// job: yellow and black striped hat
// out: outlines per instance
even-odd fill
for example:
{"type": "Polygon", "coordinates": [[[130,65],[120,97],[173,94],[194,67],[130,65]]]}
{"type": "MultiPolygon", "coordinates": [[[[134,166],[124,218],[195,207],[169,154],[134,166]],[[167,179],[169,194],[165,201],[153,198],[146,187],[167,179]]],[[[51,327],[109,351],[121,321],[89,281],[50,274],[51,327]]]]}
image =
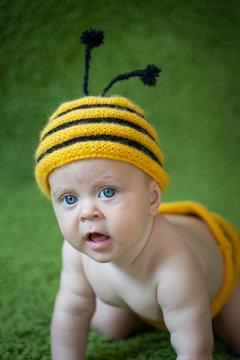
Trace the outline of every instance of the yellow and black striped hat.
{"type": "Polygon", "coordinates": [[[50,196],[48,177],[53,170],[65,164],[78,160],[90,158],[106,158],[128,162],[138,167],[157,181],[162,191],[167,187],[169,177],[163,168],[164,157],[159,146],[156,132],[146,119],[143,111],[127,99],[122,97],[105,97],[104,95],[116,81],[126,79],[133,76],[139,76],[144,83],[151,86],[155,85],[157,77],[160,71],[155,65],[149,65],[143,70],[138,70],[120,75],[113,79],[104,90],[100,96],[88,96],[87,84],[90,55],[90,49],[99,45],[103,39],[103,32],[92,29],[82,34],[81,41],[86,44],[84,88],[85,97],[72,101],[64,103],[54,112],[40,136],[40,142],[36,152],[36,160],[35,175],[37,183],[45,195],[50,196]]]}
{"type": "Polygon", "coordinates": [[[106,158],[128,162],[140,168],[157,181],[161,189],[164,190],[168,182],[168,175],[163,169],[164,157],[158,144],[157,135],[154,129],[145,118],[142,110],[123,97],[95,97],[87,96],[80,99],[62,104],[50,118],[49,122],[42,132],[40,138],[40,143],[36,152],[36,165],[35,174],[37,182],[44,194],[50,197],[48,178],[49,174],[56,168],[70,162],[82,159],[97,157],[106,158]]]}

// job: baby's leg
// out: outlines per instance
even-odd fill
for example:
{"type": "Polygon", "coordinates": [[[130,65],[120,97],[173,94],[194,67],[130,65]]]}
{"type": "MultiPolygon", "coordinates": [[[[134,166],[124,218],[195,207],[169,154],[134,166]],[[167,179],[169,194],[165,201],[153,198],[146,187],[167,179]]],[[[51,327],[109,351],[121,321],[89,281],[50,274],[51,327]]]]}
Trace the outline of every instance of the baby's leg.
{"type": "Polygon", "coordinates": [[[228,300],[219,313],[213,321],[213,327],[215,332],[217,336],[231,348],[234,352],[240,356],[240,277],[238,282],[233,292],[228,300]]]}
{"type": "Polygon", "coordinates": [[[128,337],[130,335],[143,327],[144,323],[138,317],[138,316],[129,310],[117,308],[109,305],[103,302],[98,298],[96,300],[96,310],[93,316],[91,323],[91,328],[96,331],[112,339],[117,340],[128,337]]]}

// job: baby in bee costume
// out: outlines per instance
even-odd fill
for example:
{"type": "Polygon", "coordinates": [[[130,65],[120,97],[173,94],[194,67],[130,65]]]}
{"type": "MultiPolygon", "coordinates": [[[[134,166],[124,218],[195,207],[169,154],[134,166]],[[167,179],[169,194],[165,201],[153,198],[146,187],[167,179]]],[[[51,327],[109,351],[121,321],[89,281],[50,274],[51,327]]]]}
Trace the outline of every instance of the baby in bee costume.
{"type": "Polygon", "coordinates": [[[240,310],[234,305],[240,298],[239,274],[240,270],[240,239],[238,230],[218,215],[210,212],[200,204],[192,202],[161,203],[161,195],[168,183],[168,175],[164,168],[164,157],[158,142],[156,131],[146,118],[142,110],[126,98],[117,96],[105,97],[106,93],[115,82],[137,76],[147,85],[154,86],[160,71],[155,65],[148,65],[145,69],[122,74],[112,80],[100,96],[89,96],[87,88],[90,51],[103,42],[103,32],[91,29],[83,33],[81,40],[85,45],[85,55],[86,70],[84,80],[84,97],[61,105],[50,118],[42,132],[36,154],[35,178],[42,192],[51,199],[64,238],[63,251],[63,264],[60,287],[55,305],[51,329],[51,346],[53,359],[83,359],[90,327],[114,339],[125,337],[142,326],[142,319],[157,326],[164,324],[171,333],[171,343],[177,354],[177,359],[201,359],[212,359],[213,337],[211,317],[215,319],[214,328],[216,333],[239,355],[240,331],[240,310]],[[231,323],[236,328],[231,332],[231,323]],[[230,306],[234,313],[229,315],[230,306]]]}

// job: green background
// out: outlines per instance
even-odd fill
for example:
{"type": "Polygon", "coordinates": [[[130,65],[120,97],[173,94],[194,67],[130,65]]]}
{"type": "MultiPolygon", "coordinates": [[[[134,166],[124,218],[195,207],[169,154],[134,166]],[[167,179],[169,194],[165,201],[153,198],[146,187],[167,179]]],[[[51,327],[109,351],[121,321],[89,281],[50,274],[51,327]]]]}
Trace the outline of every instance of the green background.
{"type": "MultiPolygon", "coordinates": [[[[40,130],[46,122],[48,117],[60,103],[83,96],[82,83],[84,68],[84,52],[78,41],[81,32],[91,26],[102,29],[105,33],[105,45],[93,50],[90,72],[89,90],[91,95],[98,95],[111,79],[120,73],[142,68],[149,63],[154,63],[163,69],[155,88],[144,87],[136,78],[116,84],[109,93],[124,95],[144,109],[150,121],[157,128],[161,145],[165,156],[165,166],[170,175],[170,183],[163,197],[163,201],[182,200],[193,200],[200,201],[211,210],[219,213],[235,225],[239,226],[239,196],[240,192],[239,169],[240,142],[239,107],[239,61],[240,1],[174,0],[135,0],[39,1],[16,0],[8,1],[0,0],[0,130],[1,138],[0,165],[1,191],[0,240],[0,359],[50,359],[49,348],[49,326],[53,304],[59,281],[61,243],[62,239],[49,201],[42,196],[34,181],[34,154],[40,130]]],[[[149,328],[126,341],[112,342],[92,331],[85,359],[175,359],[175,355],[170,346],[167,332],[149,328]]],[[[213,359],[234,359],[233,354],[223,345],[216,340],[213,359]]]]}

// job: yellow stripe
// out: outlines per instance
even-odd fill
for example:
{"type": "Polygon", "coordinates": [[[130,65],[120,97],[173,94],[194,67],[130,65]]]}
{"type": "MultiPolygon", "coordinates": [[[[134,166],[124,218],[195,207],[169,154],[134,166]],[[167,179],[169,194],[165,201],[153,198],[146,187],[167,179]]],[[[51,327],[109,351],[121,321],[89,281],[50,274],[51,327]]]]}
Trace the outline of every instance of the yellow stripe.
{"type": "Polygon", "coordinates": [[[80,125],[75,126],[56,132],[45,138],[39,146],[36,153],[36,159],[43,153],[55,145],[76,137],[80,136],[84,136],[101,134],[114,135],[121,136],[128,139],[136,141],[154,153],[155,155],[160,161],[163,165],[164,159],[163,154],[162,154],[158,145],[146,135],[128,127],[127,131],[125,126],[110,124],[106,127],[104,127],[100,124],[85,124],[84,126],[80,125]]]}
{"type": "Polygon", "coordinates": [[[144,114],[143,110],[133,104],[125,98],[121,97],[102,97],[88,96],[79,99],[68,102],[66,102],[59,106],[57,110],[54,112],[50,118],[50,122],[51,121],[59,114],[73,107],[89,104],[115,104],[118,106],[128,107],[133,110],[139,113],[143,116],[144,116],[144,114]]]}
{"type": "MultiPolygon", "coordinates": [[[[156,132],[152,126],[148,122],[142,118],[132,113],[127,112],[122,110],[110,109],[106,108],[100,109],[92,108],[94,109],[88,109],[76,110],[73,112],[64,115],[51,121],[44,129],[41,134],[40,139],[41,139],[51,130],[60,125],[76,120],[80,119],[112,117],[118,119],[122,119],[133,123],[139,126],[149,133],[157,142],[157,136],[156,132]]],[[[109,126],[109,124],[101,124],[101,126],[109,126]]],[[[85,126],[84,122],[82,126],[85,126]]]]}

